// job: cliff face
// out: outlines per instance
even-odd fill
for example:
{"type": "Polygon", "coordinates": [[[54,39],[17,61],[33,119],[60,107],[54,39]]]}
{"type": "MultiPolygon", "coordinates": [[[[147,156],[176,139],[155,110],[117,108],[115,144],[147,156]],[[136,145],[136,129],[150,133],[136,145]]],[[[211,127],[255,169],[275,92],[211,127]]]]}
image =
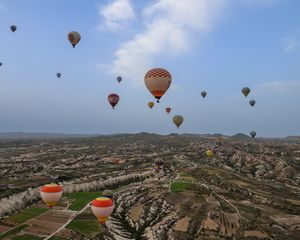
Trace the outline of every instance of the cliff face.
{"type": "Polygon", "coordinates": [[[175,207],[164,198],[165,193],[155,191],[157,190],[146,187],[137,187],[118,193],[115,197],[117,207],[106,226],[113,235],[115,239],[168,239],[167,237],[171,228],[176,222],[178,218],[175,207]]]}
{"type": "MultiPolygon", "coordinates": [[[[125,175],[113,178],[109,178],[105,180],[100,179],[96,181],[80,183],[76,184],[71,183],[71,184],[66,183],[63,187],[64,193],[81,192],[99,191],[103,191],[104,189],[115,188],[119,186],[134,182],[139,182],[153,175],[152,171],[147,171],[140,174],[133,174],[125,175]]],[[[39,188],[30,188],[25,191],[11,196],[7,198],[2,198],[0,201],[0,219],[17,211],[35,202],[40,200],[39,188]]]]}

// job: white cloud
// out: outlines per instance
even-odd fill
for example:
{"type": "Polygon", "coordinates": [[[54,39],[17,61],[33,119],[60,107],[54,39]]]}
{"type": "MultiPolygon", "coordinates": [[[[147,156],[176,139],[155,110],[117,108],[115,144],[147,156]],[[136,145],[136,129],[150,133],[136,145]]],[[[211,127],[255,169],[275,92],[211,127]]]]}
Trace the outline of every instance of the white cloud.
{"type": "Polygon", "coordinates": [[[180,54],[190,49],[192,40],[195,33],[205,33],[211,29],[218,18],[228,0],[178,0],[158,0],[147,6],[143,12],[144,30],[134,36],[132,40],[123,43],[115,53],[115,59],[110,68],[110,73],[115,74],[121,74],[125,75],[139,85],[142,81],[146,70],[152,65],[155,59],[160,56],[180,54]]]}
{"type": "Polygon", "coordinates": [[[275,81],[271,82],[267,82],[257,86],[255,92],[261,94],[279,94],[286,95],[299,94],[300,90],[300,81],[275,81]]]}
{"type": "Polygon", "coordinates": [[[280,40],[280,45],[281,43],[282,47],[283,52],[287,53],[292,52],[296,50],[297,50],[298,46],[300,42],[300,29],[295,29],[297,30],[294,30],[291,35],[287,37],[280,40]]]}
{"type": "Polygon", "coordinates": [[[296,50],[296,48],[298,44],[298,42],[296,38],[292,37],[287,37],[289,38],[285,38],[283,41],[283,51],[286,52],[291,52],[295,50],[296,50]]]}
{"type": "Polygon", "coordinates": [[[118,30],[122,28],[123,28],[126,23],[127,22],[135,18],[135,15],[131,1],[132,0],[116,0],[111,3],[107,5],[99,10],[99,14],[104,18],[104,26],[111,30],[118,30]]]}

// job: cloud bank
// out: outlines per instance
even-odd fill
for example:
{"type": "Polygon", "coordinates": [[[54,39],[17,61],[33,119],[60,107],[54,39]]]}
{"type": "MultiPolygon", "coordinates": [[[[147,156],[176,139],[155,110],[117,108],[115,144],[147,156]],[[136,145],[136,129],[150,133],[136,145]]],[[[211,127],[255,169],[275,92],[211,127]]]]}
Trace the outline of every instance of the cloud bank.
{"type": "Polygon", "coordinates": [[[106,28],[113,31],[122,29],[127,22],[134,19],[135,18],[135,14],[133,8],[131,0],[116,0],[111,3],[107,5],[103,8],[99,9],[99,15],[103,17],[104,19],[104,25],[100,26],[100,30],[102,28],[106,28]]]}
{"type": "Polygon", "coordinates": [[[191,44],[192,40],[196,34],[206,33],[214,27],[217,19],[221,16],[227,1],[228,0],[201,0],[158,0],[144,8],[142,16],[143,29],[135,35],[132,39],[121,44],[119,48],[114,53],[115,58],[113,62],[109,67],[110,74],[120,74],[124,75],[135,84],[140,85],[147,69],[153,64],[155,59],[163,55],[177,55],[187,51],[192,47],[191,44]]]}

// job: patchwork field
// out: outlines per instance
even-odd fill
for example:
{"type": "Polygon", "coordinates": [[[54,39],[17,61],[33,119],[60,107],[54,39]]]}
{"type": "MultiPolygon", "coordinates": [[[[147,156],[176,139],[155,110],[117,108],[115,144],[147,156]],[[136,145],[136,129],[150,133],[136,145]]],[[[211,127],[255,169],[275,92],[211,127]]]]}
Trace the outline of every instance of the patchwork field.
{"type": "Polygon", "coordinates": [[[28,221],[27,223],[30,224],[30,227],[26,228],[26,232],[32,234],[44,236],[47,236],[58,229],[64,224],[68,221],[68,220],[74,213],[74,211],[68,210],[53,209],[33,219],[28,221]]]}

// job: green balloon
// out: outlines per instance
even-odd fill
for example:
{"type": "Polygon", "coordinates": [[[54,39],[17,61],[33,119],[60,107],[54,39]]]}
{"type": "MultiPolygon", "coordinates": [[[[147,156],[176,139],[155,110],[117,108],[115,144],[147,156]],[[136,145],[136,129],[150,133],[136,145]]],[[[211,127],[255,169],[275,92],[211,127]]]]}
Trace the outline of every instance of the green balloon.
{"type": "Polygon", "coordinates": [[[180,115],[177,115],[173,117],[173,122],[177,127],[178,129],[179,127],[183,122],[184,118],[180,115]]]}

